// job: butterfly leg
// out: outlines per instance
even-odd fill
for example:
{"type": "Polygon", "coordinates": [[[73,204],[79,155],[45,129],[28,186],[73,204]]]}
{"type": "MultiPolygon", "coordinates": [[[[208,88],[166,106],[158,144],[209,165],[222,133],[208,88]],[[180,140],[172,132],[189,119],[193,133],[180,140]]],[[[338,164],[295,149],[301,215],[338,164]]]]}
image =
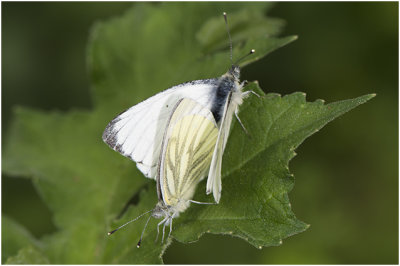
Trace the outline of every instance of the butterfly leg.
{"type": "Polygon", "coordinates": [[[213,205],[218,203],[212,202],[202,202],[191,200],[189,200],[189,202],[197,204],[208,204],[213,205]]]}
{"type": "Polygon", "coordinates": [[[172,230],[172,223],[173,219],[171,217],[170,222],[170,228],[168,236],[168,239],[170,237],[172,230]]]}
{"type": "Polygon", "coordinates": [[[164,218],[159,224],[158,222],[157,229],[157,235],[155,241],[156,242],[157,242],[159,234],[159,226],[166,221],[166,218],[164,218]]]}
{"type": "Polygon", "coordinates": [[[166,223],[164,223],[163,228],[162,242],[160,243],[163,243],[165,234],[165,231],[166,223]]]}
{"type": "Polygon", "coordinates": [[[249,134],[246,128],[245,128],[238,115],[238,108],[236,108],[235,111],[235,115],[238,121],[247,135],[249,135],[249,134]]]}
{"type": "Polygon", "coordinates": [[[261,96],[255,92],[251,90],[249,91],[242,92],[244,93],[242,94],[243,98],[244,98],[248,97],[250,93],[251,93],[258,97],[259,98],[261,98],[261,96]]]}

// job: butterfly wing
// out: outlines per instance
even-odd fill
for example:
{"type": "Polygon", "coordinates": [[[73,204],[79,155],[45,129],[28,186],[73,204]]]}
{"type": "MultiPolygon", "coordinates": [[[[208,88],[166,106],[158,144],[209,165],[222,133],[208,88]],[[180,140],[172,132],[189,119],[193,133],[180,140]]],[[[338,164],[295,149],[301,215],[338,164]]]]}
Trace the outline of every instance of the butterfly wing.
{"type": "Polygon", "coordinates": [[[164,138],[162,147],[158,180],[158,187],[162,197],[160,200],[162,199],[166,205],[173,206],[180,212],[184,210],[187,206],[188,200],[192,199],[195,188],[199,181],[203,179],[207,174],[210,164],[213,150],[217,139],[218,129],[213,115],[209,109],[190,99],[186,98],[179,101],[171,116],[164,138]],[[177,203],[184,203],[179,205],[177,203]]]}
{"type": "Polygon", "coordinates": [[[221,181],[221,174],[222,158],[223,154],[227,141],[229,135],[230,127],[234,110],[236,107],[231,103],[232,97],[232,91],[230,91],[228,95],[224,106],[223,113],[221,120],[220,128],[217,140],[213,154],[207,181],[206,193],[209,194],[212,192],[216,203],[220,203],[219,202],[221,195],[222,186],[221,181]]]}
{"type": "Polygon", "coordinates": [[[189,82],[178,85],[155,95],[140,103],[130,108],[113,119],[107,126],[102,137],[104,142],[116,151],[136,162],[138,168],[146,177],[155,178],[158,160],[160,154],[161,144],[166,126],[172,110],[178,101],[183,98],[189,98],[194,100],[206,108],[211,108],[212,100],[214,96],[217,79],[208,79],[189,82]]]}

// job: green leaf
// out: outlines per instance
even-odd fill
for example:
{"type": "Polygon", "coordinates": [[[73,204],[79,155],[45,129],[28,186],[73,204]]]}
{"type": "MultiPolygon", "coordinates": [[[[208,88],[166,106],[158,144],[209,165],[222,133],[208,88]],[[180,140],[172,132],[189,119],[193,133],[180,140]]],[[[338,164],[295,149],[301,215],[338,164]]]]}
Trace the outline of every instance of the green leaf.
{"type": "Polygon", "coordinates": [[[40,247],[41,243],[32,236],[28,230],[18,223],[11,218],[8,217],[4,215],[2,217],[2,259],[3,264],[9,257],[16,255],[20,249],[29,245],[32,245],[36,247],[40,247]]]}
{"type": "MultiPolygon", "coordinates": [[[[240,64],[245,65],[294,40],[293,36],[277,38],[283,22],[265,17],[264,13],[270,5],[263,3],[185,3],[137,4],[122,16],[97,24],[92,31],[88,48],[88,60],[95,109],[91,111],[73,110],[67,113],[45,112],[24,108],[15,108],[15,119],[7,136],[3,161],[3,170],[10,175],[31,177],[36,188],[53,213],[57,232],[41,239],[43,246],[23,248],[10,262],[34,263],[41,259],[43,263],[71,264],[134,263],[146,264],[162,262],[162,254],[173,239],[155,243],[157,220],[151,218],[141,248],[137,250],[136,245],[148,216],[143,217],[122,231],[107,237],[106,232],[153,208],[157,201],[155,181],[144,178],[131,161],[108,148],[101,140],[102,132],[107,124],[117,113],[166,88],[189,80],[216,77],[224,73],[230,66],[228,45],[223,47],[219,34],[225,26],[221,14],[226,11],[232,24],[232,34],[235,58],[243,56],[252,48],[257,48],[257,56],[247,58],[240,64]],[[269,25],[267,29],[262,26],[256,28],[255,25],[269,25]],[[221,25],[216,25],[219,18],[221,25]]],[[[302,93],[281,97],[275,94],[264,95],[256,83],[252,83],[246,88],[257,91],[262,97],[251,96],[242,106],[240,115],[251,136],[246,136],[240,127],[234,124],[224,157],[222,202],[218,205],[192,206],[174,222],[173,237],[183,242],[195,241],[206,232],[238,236],[257,246],[278,245],[281,239],[304,230],[307,226],[295,218],[290,208],[287,194],[293,186],[293,178],[288,169],[288,163],[296,148],[303,140],[332,119],[366,101],[371,95],[323,106],[321,101],[307,103],[302,93]]],[[[203,181],[197,190],[195,200],[207,200],[203,181]]]]}
{"type": "MultiPolygon", "coordinates": [[[[295,155],[294,150],[308,137],[319,130],[330,121],[357,106],[371,99],[375,95],[366,95],[358,98],[324,105],[324,101],[306,102],[304,93],[296,93],[282,97],[277,94],[264,94],[255,82],[246,87],[260,94],[261,98],[253,96],[245,101],[241,108],[240,117],[246,128],[250,132],[250,136],[246,135],[240,124],[236,123],[232,129],[223,160],[223,185],[221,201],[218,205],[204,206],[193,206],[183,214],[179,220],[173,234],[176,239],[185,243],[195,241],[206,232],[216,234],[228,234],[242,238],[258,248],[282,244],[282,239],[305,230],[310,226],[296,219],[291,209],[288,194],[294,185],[294,175],[289,172],[288,163],[295,155]]],[[[204,193],[206,184],[202,184],[197,190],[195,199],[201,201],[208,201],[204,193]]]]}

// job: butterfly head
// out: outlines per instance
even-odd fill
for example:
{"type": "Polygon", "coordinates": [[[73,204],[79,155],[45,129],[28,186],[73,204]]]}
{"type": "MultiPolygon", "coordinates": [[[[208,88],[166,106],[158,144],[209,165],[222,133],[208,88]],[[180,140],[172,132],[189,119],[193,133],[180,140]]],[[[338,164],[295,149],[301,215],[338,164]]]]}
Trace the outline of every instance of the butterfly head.
{"type": "Polygon", "coordinates": [[[237,65],[233,64],[231,68],[228,73],[235,79],[233,80],[239,81],[240,79],[240,67],[237,65]]]}
{"type": "Polygon", "coordinates": [[[159,201],[155,207],[152,212],[152,216],[157,219],[162,218],[168,216],[169,209],[170,208],[161,201],[159,201]]]}

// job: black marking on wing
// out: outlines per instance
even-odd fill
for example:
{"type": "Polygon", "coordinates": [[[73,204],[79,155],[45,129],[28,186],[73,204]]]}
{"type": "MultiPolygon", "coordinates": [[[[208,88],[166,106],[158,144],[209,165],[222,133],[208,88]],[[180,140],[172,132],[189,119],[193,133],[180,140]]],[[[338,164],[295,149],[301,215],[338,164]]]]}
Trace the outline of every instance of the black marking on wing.
{"type": "Polygon", "coordinates": [[[219,78],[211,78],[213,79],[208,79],[198,80],[190,81],[174,86],[175,88],[190,85],[197,85],[201,84],[217,86],[219,85],[219,78]]]}
{"type": "Polygon", "coordinates": [[[116,138],[116,133],[117,135],[118,131],[114,130],[114,125],[120,120],[119,116],[118,116],[109,123],[106,127],[102,135],[102,137],[103,141],[107,144],[113,149],[115,149],[117,139],[116,138]]]}

